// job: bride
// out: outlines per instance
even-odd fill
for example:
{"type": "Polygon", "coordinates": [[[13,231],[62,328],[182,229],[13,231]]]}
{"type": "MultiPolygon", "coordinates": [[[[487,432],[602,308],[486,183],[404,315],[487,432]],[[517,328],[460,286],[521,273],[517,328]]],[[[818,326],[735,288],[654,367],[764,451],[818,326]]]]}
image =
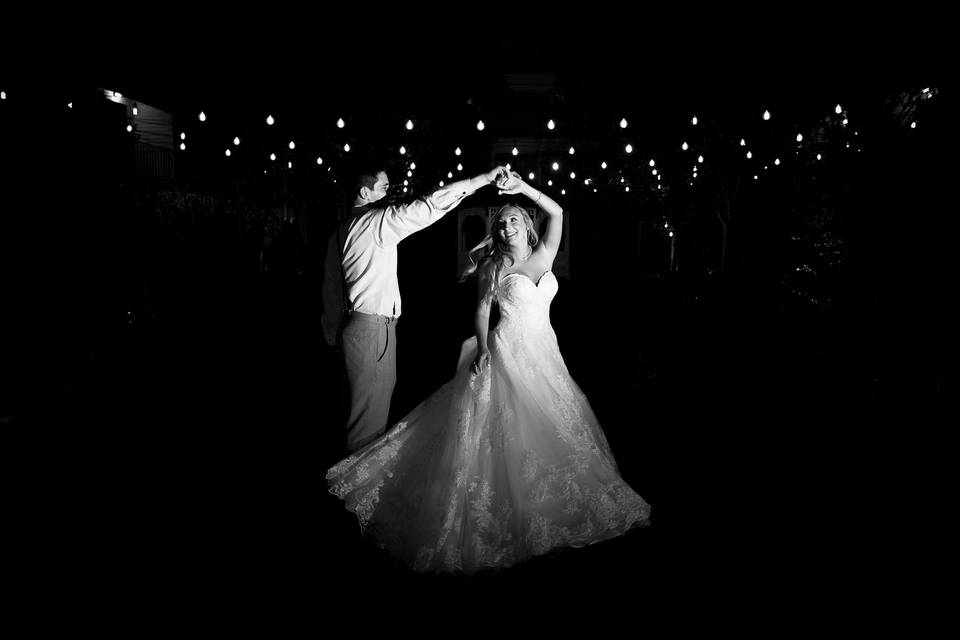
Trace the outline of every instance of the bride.
{"type": "Polygon", "coordinates": [[[497,181],[501,194],[523,194],[548,214],[546,233],[540,241],[528,214],[517,205],[506,204],[494,218],[492,233],[470,254],[472,264],[463,275],[478,274],[479,298],[476,315],[476,336],[464,342],[455,376],[380,437],[327,471],[329,491],[344,500],[369,538],[418,572],[467,572],[508,566],[561,547],[577,547],[608,539],[649,522],[650,506],[622,480],[604,435],[587,400],[566,369],[548,314],[559,284],[551,270],[562,235],[562,209],[554,200],[524,182],[515,171],[497,181]],[[500,320],[491,332],[489,318],[492,304],[499,304],[500,320]]]}

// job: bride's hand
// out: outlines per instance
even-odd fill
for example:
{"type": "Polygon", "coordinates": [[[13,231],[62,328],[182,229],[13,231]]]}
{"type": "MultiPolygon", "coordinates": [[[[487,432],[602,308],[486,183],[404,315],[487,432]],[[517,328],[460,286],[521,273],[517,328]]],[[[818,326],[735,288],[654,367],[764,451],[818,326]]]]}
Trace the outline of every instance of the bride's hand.
{"type": "Polygon", "coordinates": [[[480,374],[489,363],[490,357],[489,351],[481,351],[476,357],[471,365],[471,369],[474,374],[480,374]]]}
{"type": "Polygon", "coordinates": [[[511,171],[508,176],[497,181],[498,194],[506,194],[511,195],[519,193],[524,183],[519,173],[515,171],[511,171]]]}

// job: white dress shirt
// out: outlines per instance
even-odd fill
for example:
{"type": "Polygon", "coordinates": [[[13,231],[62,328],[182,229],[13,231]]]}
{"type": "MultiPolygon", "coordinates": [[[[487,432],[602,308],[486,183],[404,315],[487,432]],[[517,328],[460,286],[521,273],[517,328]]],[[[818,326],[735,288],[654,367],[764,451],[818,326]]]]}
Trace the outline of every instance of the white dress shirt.
{"type": "Polygon", "coordinates": [[[376,203],[354,206],[350,219],[346,223],[342,261],[348,303],[353,311],[397,318],[402,314],[397,272],[397,247],[399,242],[408,236],[436,222],[458,205],[463,199],[488,182],[481,176],[473,179],[459,181],[408,204],[396,206],[381,206],[376,203]]]}

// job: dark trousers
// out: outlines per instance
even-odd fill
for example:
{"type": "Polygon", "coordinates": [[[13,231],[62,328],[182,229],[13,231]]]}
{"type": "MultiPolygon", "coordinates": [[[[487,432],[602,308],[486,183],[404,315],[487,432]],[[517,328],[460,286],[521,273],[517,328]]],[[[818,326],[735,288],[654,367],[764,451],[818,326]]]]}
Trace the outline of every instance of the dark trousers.
{"type": "Polygon", "coordinates": [[[346,446],[348,452],[353,452],[380,436],[386,431],[391,399],[396,381],[396,318],[352,312],[342,332],[343,349],[350,400],[350,410],[347,426],[346,446]]]}

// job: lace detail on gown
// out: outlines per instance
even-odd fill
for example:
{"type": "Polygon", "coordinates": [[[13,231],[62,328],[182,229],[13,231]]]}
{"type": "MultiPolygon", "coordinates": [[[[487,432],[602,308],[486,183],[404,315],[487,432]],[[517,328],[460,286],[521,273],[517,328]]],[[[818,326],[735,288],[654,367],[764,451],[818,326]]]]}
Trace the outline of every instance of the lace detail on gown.
{"type": "Polygon", "coordinates": [[[537,283],[521,273],[503,278],[496,292],[502,318],[489,335],[490,365],[478,376],[469,370],[476,353],[475,337],[464,342],[455,376],[381,437],[327,471],[328,487],[356,514],[366,535],[418,571],[472,572],[480,569],[507,566],[560,547],[581,546],[620,535],[630,529],[647,524],[651,507],[620,478],[613,455],[586,397],[569,375],[549,319],[549,306],[559,287],[554,274],[548,270],[537,283]]]}

